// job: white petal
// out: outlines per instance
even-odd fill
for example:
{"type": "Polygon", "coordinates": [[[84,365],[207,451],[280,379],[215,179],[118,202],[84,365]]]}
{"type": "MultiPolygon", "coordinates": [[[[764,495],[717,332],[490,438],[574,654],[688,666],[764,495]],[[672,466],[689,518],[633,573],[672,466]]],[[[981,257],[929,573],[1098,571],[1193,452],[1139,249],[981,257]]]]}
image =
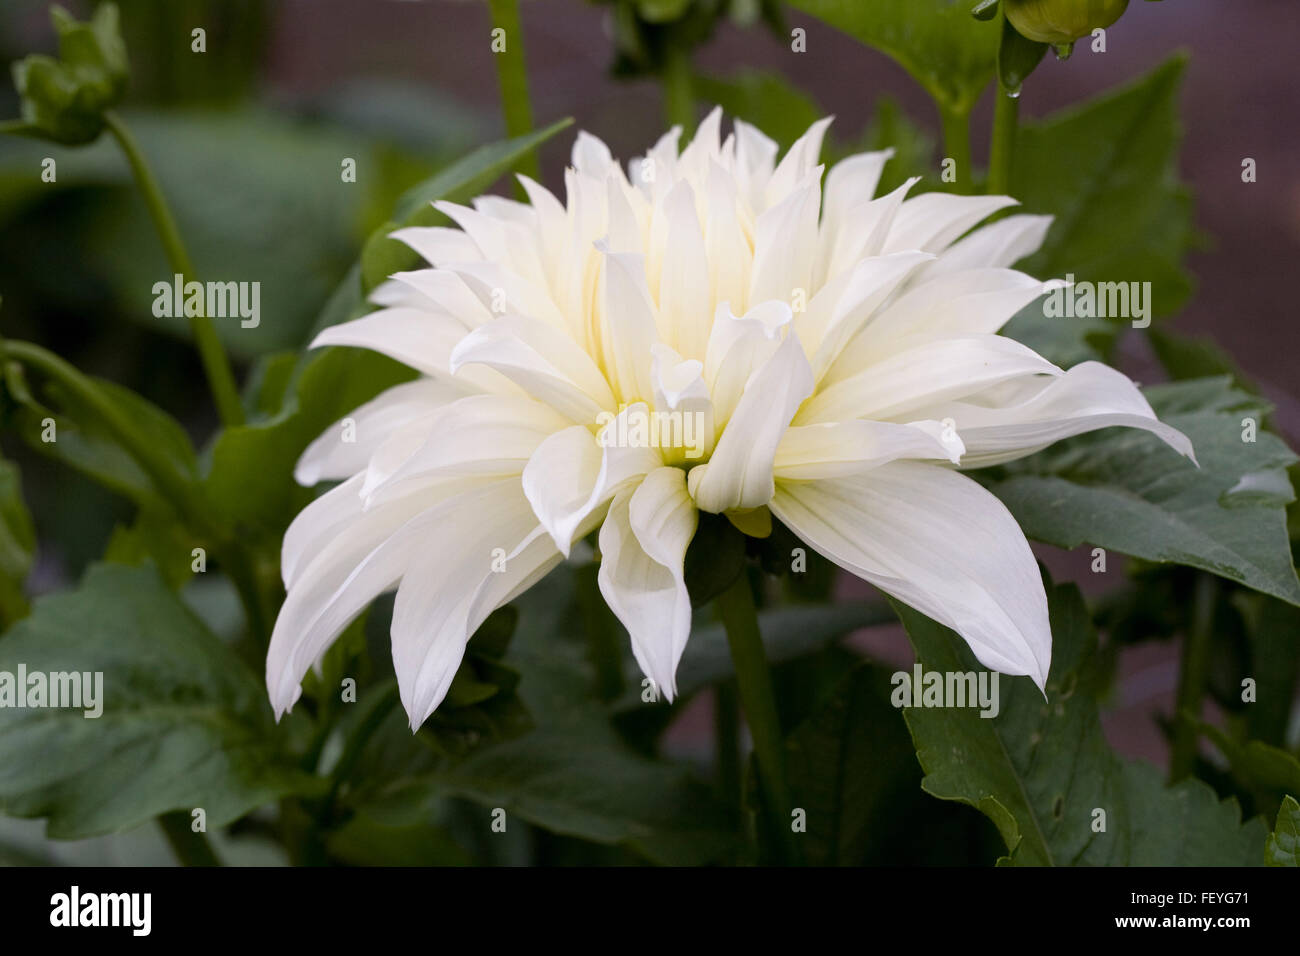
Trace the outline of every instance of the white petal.
{"type": "Polygon", "coordinates": [[[789,302],[800,289],[805,299],[812,297],[813,264],[817,253],[816,240],[820,202],[820,188],[814,172],[784,200],[761,214],[757,221],[751,279],[748,301],[754,304],[771,298],[789,302]]]}
{"type": "Polygon", "coordinates": [[[813,386],[811,370],[797,336],[791,332],[768,361],[750,377],[741,399],[722,434],[708,463],[694,467],[689,474],[690,493],[701,510],[719,513],[734,509],[751,509],[766,504],[773,492],[772,466],[777,447],[800,403],[811,393],[813,386]]]}
{"type": "Polygon", "coordinates": [[[388,237],[401,241],[432,265],[438,266],[449,261],[469,261],[482,258],[482,252],[472,238],[462,230],[448,227],[405,227],[390,233],[388,237]]]}
{"type": "Polygon", "coordinates": [[[704,376],[710,387],[713,413],[718,427],[725,425],[736,409],[750,376],[770,359],[780,345],[783,328],[791,324],[794,315],[788,303],[778,300],[769,300],[757,304],[742,317],[734,314],[725,302],[720,305],[715,316],[707,349],[704,376]]]}
{"type": "Polygon", "coordinates": [[[601,562],[598,580],[604,599],[629,632],[635,656],[641,668],[670,702],[676,694],[675,671],[691,629],[691,606],[683,571],[685,554],[698,524],[698,515],[685,487],[685,473],[679,468],[664,467],[651,472],[634,492],[622,491],[612,503],[600,533],[601,562]]]}
{"type": "Polygon", "coordinates": [[[445,406],[467,396],[466,390],[458,384],[430,379],[420,379],[390,388],[329,427],[304,451],[295,468],[294,477],[299,484],[309,486],[323,480],[341,480],[363,472],[377,447],[395,431],[419,418],[433,415],[445,406]]]}
{"type": "Polygon", "coordinates": [[[414,730],[419,727],[442,701],[461,662],[469,638],[490,612],[524,585],[530,584],[561,560],[558,552],[538,527],[517,483],[505,484],[488,506],[451,515],[436,529],[437,547],[428,548],[406,569],[397,592],[391,625],[393,660],[400,696],[414,730]]]}
{"type": "Polygon", "coordinates": [[[576,422],[594,424],[600,412],[615,406],[615,400],[600,370],[583,349],[563,332],[543,322],[522,316],[505,316],[477,328],[458,343],[450,357],[451,368],[456,372],[464,365],[476,363],[490,367],[513,381],[531,395],[576,422]]]}
{"type": "Polygon", "coordinates": [[[792,427],[786,431],[777,450],[773,468],[776,480],[814,480],[860,473],[900,459],[939,459],[957,463],[965,447],[956,433],[941,421],[927,420],[902,424],[864,420],[792,427]]]}
{"type": "Polygon", "coordinates": [[[926,269],[927,276],[973,268],[1006,268],[1037,251],[1045,238],[1053,220],[1051,216],[1022,214],[1010,216],[976,230],[946,249],[935,263],[926,269]]]}
{"type": "Polygon", "coordinates": [[[943,193],[927,193],[908,200],[899,210],[882,251],[889,252],[917,249],[934,253],[941,252],[979,222],[1000,209],[1017,204],[1016,200],[1003,196],[960,196],[943,193]]]}
{"type": "Polygon", "coordinates": [[[438,313],[407,307],[396,307],[383,309],[360,318],[324,328],[308,347],[313,348],[330,345],[359,347],[379,352],[428,375],[445,379],[450,377],[449,358],[452,350],[465,334],[463,326],[452,318],[438,313]]]}
{"type": "Polygon", "coordinates": [[[579,172],[597,179],[603,179],[612,161],[612,155],[608,146],[599,138],[585,131],[579,131],[571,152],[571,163],[579,172]]]}
{"type": "Polygon", "coordinates": [[[946,468],[910,462],[895,462],[858,476],[821,481],[780,484],[770,506],[773,513],[799,537],[832,561],[950,628],[966,640],[981,663],[1002,673],[1030,676],[1041,690],[1049,670],[1051,638],[1046,599],[1038,568],[1024,535],[1003,504],[973,481],[946,468]]]}
{"type": "Polygon", "coordinates": [[[924,343],[904,350],[824,388],[800,409],[796,424],[802,424],[858,418],[897,419],[923,407],[943,401],[960,398],[997,383],[1032,374],[1061,374],[1061,370],[1028,348],[1011,339],[995,335],[943,339],[924,343]]]}
{"type": "Polygon", "coordinates": [[[623,410],[596,437],[585,427],[573,426],[551,436],[539,445],[523,471],[523,489],[538,519],[551,535],[560,551],[567,556],[575,538],[592,530],[587,526],[603,506],[627,483],[662,465],[662,457],[656,447],[622,442],[627,423],[639,415],[644,417],[648,410],[644,403],[637,403],[623,410]]]}
{"type": "Polygon", "coordinates": [[[868,323],[861,333],[842,353],[846,366],[860,367],[887,356],[908,336],[931,337],[994,334],[1020,311],[1040,297],[1067,284],[1058,280],[1043,282],[1015,270],[1003,269],[975,269],[944,273],[929,279],[923,270],[911,286],[868,323]]]}
{"type": "Polygon", "coordinates": [[[268,651],[266,676],[269,694],[277,716],[288,710],[299,696],[302,677],[352,619],[381,593],[394,587],[417,556],[427,552],[441,527],[458,515],[473,515],[491,508],[492,500],[501,496],[503,482],[496,482],[432,503],[416,494],[371,510],[329,541],[306,567],[301,569],[278,615],[268,651]]]}
{"type": "Polygon", "coordinates": [[[664,252],[658,287],[660,337],[687,358],[703,359],[708,330],[706,324],[711,305],[708,262],[704,239],[697,216],[693,191],[685,180],[680,180],[669,192],[665,200],[666,232],[664,252]]]}
{"type": "Polygon", "coordinates": [[[774,171],[764,192],[765,206],[770,208],[779,203],[797,189],[803,188],[804,181],[812,170],[818,166],[822,143],[827,129],[833,121],[833,117],[827,117],[814,122],[806,132],[793,144],[774,171]]]}
{"type": "Polygon", "coordinates": [[[976,468],[1005,462],[1029,455],[1063,438],[1110,426],[1136,427],[1154,433],[1179,453],[1195,461],[1190,441],[1182,433],[1158,421],[1152,409],[1134,383],[1118,371],[1098,362],[1086,362],[1072,368],[1059,377],[1035,384],[1035,394],[1015,404],[990,407],[982,404],[953,402],[926,411],[952,420],[967,449],[961,463],[963,468],[976,468]]]}
{"type": "Polygon", "coordinates": [[[602,273],[603,293],[600,336],[605,368],[610,379],[610,387],[620,401],[628,403],[647,400],[652,396],[651,365],[651,350],[658,340],[655,309],[646,283],[644,261],[640,254],[606,252],[602,273]]]}

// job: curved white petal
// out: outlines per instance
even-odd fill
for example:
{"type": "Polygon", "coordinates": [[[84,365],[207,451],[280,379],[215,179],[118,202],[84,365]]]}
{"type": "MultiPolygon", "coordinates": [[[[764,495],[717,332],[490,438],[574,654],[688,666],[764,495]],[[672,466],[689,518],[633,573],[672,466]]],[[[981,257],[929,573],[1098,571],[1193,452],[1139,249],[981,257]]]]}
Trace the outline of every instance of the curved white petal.
{"type": "Polygon", "coordinates": [[[966,396],[996,383],[1033,374],[1061,375],[1061,370],[1024,345],[996,334],[936,340],[907,348],[826,387],[801,407],[795,424],[810,424],[826,421],[843,421],[855,418],[897,419],[902,416],[917,417],[913,411],[939,402],[966,396]]]}
{"type": "Polygon", "coordinates": [[[689,476],[690,493],[701,510],[718,513],[734,509],[751,509],[766,504],[773,491],[772,466],[778,444],[800,404],[811,393],[813,386],[811,369],[797,336],[791,331],[768,361],[751,376],[733,415],[719,438],[709,462],[691,469],[689,476]]]}
{"type": "Polygon", "coordinates": [[[1009,675],[1028,675],[1042,689],[1050,667],[1051,638],[1046,599],[1038,567],[1021,530],[1003,504],[971,479],[943,467],[910,462],[893,462],[862,475],[820,481],[780,483],[770,506],[772,513],[819,553],[953,630],[968,642],[981,664],[1009,675]]]}
{"type": "Polygon", "coordinates": [[[925,410],[951,420],[967,448],[960,465],[964,468],[977,468],[1006,462],[1032,454],[1061,439],[1110,426],[1134,427],[1154,433],[1179,453],[1195,461],[1191,442],[1181,432],[1159,421],[1135,384],[1123,374],[1099,362],[1085,362],[1046,382],[1033,382],[1033,393],[1014,404],[988,405],[978,402],[950,402],[925,410]]]}
{"type": "Polygon", "coordinates": [[[391,628],[393,660],[401,700],[416,730],[442,701],[461,662],[469,638],[489,613],[524,586],[533,582],[562,559],[551,541],[540,529],[517,483],[504,483],[492,499],[490,508],[448,514],[436,530],[436,547],[427,548],[405,570],[395,598],[391,628]]]}
{"type": "Polygon", "coordinates": [[[685,473],[679,468],[666,467],[650,472],[634,491],[621,491],[610,506],[600,533],[601,563],[597,579],[606,602],[629,632],[635,657],[644,672],[670,702],[676,694],[675,671],[691,630],[691,605],[684,578],[684,556],[698,524],[698,515],[685,486],[685,473]]]}
{"type": "Polygon", "coordinates": [[[597,437],[583,426],[573,426],[548,437],[538,447],[523,470],[523,489],[538,519],[551,535],[560,551],[567,556],[575,538],[588,532],[590,521],[599,514],[598,510],[628,483],[663,464],[663,458],[658,449],[642,442],[630,426],[640,417],[644,422],[648,409],[644,403],[638,403],[623,410],[604,426],[597,437]]]}
{"type": "Polygon", "coordinates": [[[964,196],[933,192],[909,199],[899,208],[881,252],[885,253],[917,249],[933,253],[940,253],[979,222],[1001,209],[1018,204],[1016,200],[1005,196],[964,196]]]}
{"type": "Polygon", "coordinates": [[[332,425],[308,446],[295,467],[294,478],[300,484],[309,486],[323,480],[343,480],[363,471],[377,448],[395,432],[411,422],[431,415],[468,394],[464,388],[455,383],[430,379],[420,379],[390,388],[332,425]]]}
{"type": "Polygon", "coordinates": [[[440,527],[457,515],[475,516],[505,494],[504,485],[519,486],[516,480],[485,484],[441,500],[413,495],[370,510],[327,543],[296,577],[277,618],[267,655],[267,686],[277,717],[287,711],[298,697],[303,676],[353,618],[380,594],[394,587],[417,557],[428,550],[440,527]]]}
{"type": "Polygon", "coordinates": [[[926,420],[902,424],[864,420],[791,427],[785,432],[772,465],[776,480],[808,480],[830,478],[860,473],[900,459],[937,459],[957,463],[965,449],[955,430],[940,421],[926,420]]]}
{"type": "Polygon", "coordinates": [[[718,426],[725,425],[736,409],[750,376],[767,362],[779,347],[783,328],[791,325],[793,314],[788,303],[778,300],[768,300],[757,304],[742,316],[735,315],[725,302],[719,305],[713,322],[706,354],[704,377],[710,388],[713,412],[718,426]]]}
{"type": "Polygon", "coordinates": [[[600,413],[615,406],[615,400],[600,370],[583,349],[563,332],[541,321],[523,316],[506,316],[477,328],[458,343],[450,356],[450,366],[454,372],[469,364],[483,364],[512,380],[529,394],[578,423],[594,424],[600,413]]]}
{"type": "Polygon", "coordinates": [[[977,229],[947,248],[933,264],[926,269],[927,278],[944,273],[976,268],[1008,268],[1040,248],[1053,221],[1053,216],[1019,214],[1006,217],[977,229]]]}

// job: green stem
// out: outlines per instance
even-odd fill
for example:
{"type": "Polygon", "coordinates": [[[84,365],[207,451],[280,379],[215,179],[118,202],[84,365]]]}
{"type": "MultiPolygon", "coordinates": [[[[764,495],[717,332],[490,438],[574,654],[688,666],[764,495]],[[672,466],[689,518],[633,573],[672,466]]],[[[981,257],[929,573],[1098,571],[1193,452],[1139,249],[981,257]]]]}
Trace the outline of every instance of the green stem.
{"type": "MultiPolygon", "coordinates": [[[[533,118],[523,41],[523,32],[517,0],[488,0],[493,28],[503,30],[505,49],[495,54],[504,118],[508,136],[512,138],[526,134],[533,129],[533,118]]],[[[531,152],[520,163],[520,171],[534,180],[541,179],[536,151],[531,152]]]]}
{"type": "MultiPolygon", "coordinates": [[[[173,272],[184,276],[186,281],[198,281],[172,214],[136,140],[119,116],[113,110],[103,114],[106,125],[118,142],[126,157],[164,248],[173,272]]],[[[245,418],[231,366],[210,317],[201,314],[190,317],[192,333],[222,422],[225,426],[240,425],[245,418]]]]}
{"type": "Polygon", "coordinates": [[[1196,758],[1199,732],[1193,721],[1200,720],[1201,702],[1207,681],[1208,663],[1217,593],[1217,581],[1212,575],[1202,572],[1197,575],[1193,596],[1192,615],[1183,644],[1175,713],[1175,726],[1170,763],[1170,784],[1192,774],[1196,758]]]}
{"type": "Polygon", "coordinates": [[[695,104],[693,88],[692,68],[689,55],[685,50],[672,46],[666,54],[662,79],[664,92],[666,116],[669,126],[680,125],[683,131],[682,142],[686,141],[693,135],[695,123],[695,104]]]}
{"type": "Polygon", "coordinates": [[[995,109],[990,154],[987,192],[991,195],[1010,195],[1013,157],[1019,114],[1019,99],[1009,95],[999,86],[995,94],[995,109]]]}
{"type": "Polygon", "coordinates": [[[178,861],[183,865],[192,867],[203,866],[207,867],[220,866],[221,862],[204,833],[192,831],[190,814],[178,811],[161,815],[158,819],[159,824],[178,861]]]}
{"type": "Polygon", "coordinates": [[[945,158],[955,160],[955,181],[949,184],[954,192],[963,193],[970,193],[971,175],[971,157],[969,111],[941,107],[940,111],[941,115],[945,158]]]}
{"type": "Polygon", "coordinates": [[[727,635],[735,670],[740,699],[753,742],[760,784],[769,821],[769,831],[778,843],[784,862],[791,864],[799,862],[801,853],[791,826],[791,812],[794,808],[786,778],[784,740],[779,723],[774,692],[759,628],[756,610],[748,576],[742,572],[730,587],[716,598],[716,605],[727,635]]]}

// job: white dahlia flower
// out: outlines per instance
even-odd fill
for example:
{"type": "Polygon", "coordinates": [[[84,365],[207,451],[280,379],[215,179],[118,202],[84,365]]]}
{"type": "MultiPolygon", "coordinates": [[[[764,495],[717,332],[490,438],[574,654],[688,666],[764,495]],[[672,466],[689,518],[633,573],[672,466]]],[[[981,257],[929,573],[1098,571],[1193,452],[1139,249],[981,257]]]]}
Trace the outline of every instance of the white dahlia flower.
{"type": "Polygon", "coordinates": [[[725,514],[746,533],[762,536],[775,516],[818,553],[961,634],[984,666],[1045,684],[1051,643],[1045,592],[1027,541],[1005,506],[959,469],[1005,462],[1082,432],[1117,424],[1148,429],[1188,456],[1188,439],[1159,421],[1130,379],[1093,361],[1064,371],[997,330],[1015,313],[1054,287],[1008,267],[1040,246],[1050,218],[1018,214],[974,228],[1013,199],[931,193],[906,198],[915,181],[873,199],[889,151],[849,156],[824,175],[818,158],[828,119],[817,122],[778,162],[775,142],[742,121],[724,141],[716,109],[683,151],[675,128],[624,172],[601,140],[580,132],[565,179],[565,202],[523,176],[529,204],[486,195],[467,206],[436,204],[459,228],[407,228],[394,233],[432,265],[394,276],[372,297],[379,311],[323,331],[313,343],[382,351],[423,374],[357,409],[353,443],[333,426],[301,457],[299,482],[342,481],[297,515],[283,540],[284,601],[267,656],[267,683],[277,716],[296,702],[302,678],[350,620],[382,592],[397,588],[390,638],[402,703],[417,728],[443,700],[470,636],[490,612],[531,586],[598,527],[600,591],[629,633],[637,662],[669,700],[692,620],[682,563],[701,511],[725,514]]]}

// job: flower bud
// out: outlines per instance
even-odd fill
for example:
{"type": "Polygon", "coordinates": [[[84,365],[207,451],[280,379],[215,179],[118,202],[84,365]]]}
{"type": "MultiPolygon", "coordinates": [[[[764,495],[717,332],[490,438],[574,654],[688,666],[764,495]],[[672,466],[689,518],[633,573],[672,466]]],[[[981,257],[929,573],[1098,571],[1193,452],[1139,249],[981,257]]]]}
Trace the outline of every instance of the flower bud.
{"type": "Polygon", "coordinates": [[[1126,10],[1129,0],[1003,0],[1006,17],[1018,32],[1029,39],[1068,49],[1076,40],[1090,35],[1094,29],[1110,27],[1126,10]]]}
{"type": "Polygon", "coordinates": [[[78,22],[62,8],[52,7],[51,17],[59,38],[59,59],[35,53],[14,64],[13,73],[16,88],[21,98],[23,118],[33,133],[67,145],[76,145],[93,141],[103,128],[103,112],[118,104],[125,93],[128,79],[128,66],[125,45],[120,34],[117,7],[110,2],[98,6],[90,22],[78,22]]]}

